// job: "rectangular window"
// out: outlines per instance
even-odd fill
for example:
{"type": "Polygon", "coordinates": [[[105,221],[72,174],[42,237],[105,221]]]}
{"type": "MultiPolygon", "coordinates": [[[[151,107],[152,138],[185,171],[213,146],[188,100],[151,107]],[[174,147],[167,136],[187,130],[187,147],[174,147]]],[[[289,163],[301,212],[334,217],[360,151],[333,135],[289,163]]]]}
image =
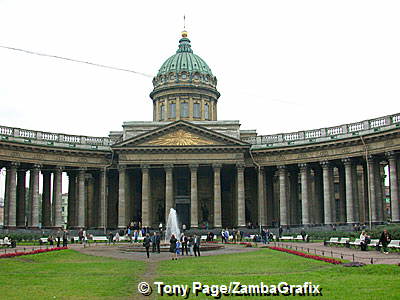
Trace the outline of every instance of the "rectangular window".
{"type": "Polygon", "coordinates": [[[170,103],[169,106],[169,117],[172,118],[176,118],[176,104],[174,103],[170,103]]]}
{"type": "Polygon", "coordinates": [[[163,103],[160,107],[160,120],[164,120],[165,118],[165,107],[163,103]]]}
{"type": "Polygon", "coordinates": [[[196,118],[201,118],[200,109],[200,103],[194,103],[193,106],[193,117],[196,118]]]}
{"type": "Polygon", "coordinates": [[[181,108],[180,113],[181,117],[189,117],[189,106],[187,102],[182,102],[181,104],[181,108]]]}
{"type": "Polygon", "coordinates": [[[205,119],[208,120],[209,118],[209,106],[210,105],[206,104],[204,106],[204,111],[205,119]]]}

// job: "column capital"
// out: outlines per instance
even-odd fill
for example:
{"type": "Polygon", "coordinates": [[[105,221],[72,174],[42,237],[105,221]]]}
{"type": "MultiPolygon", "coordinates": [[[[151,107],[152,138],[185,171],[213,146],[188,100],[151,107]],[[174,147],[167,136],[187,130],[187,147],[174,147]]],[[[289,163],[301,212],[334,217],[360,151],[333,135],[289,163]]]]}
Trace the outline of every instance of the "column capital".
{"type": "Polygon", "coordinates": [[[320,161],[320,165],[321,165],[323,169],[324,167],[324,169],[329,167],[332,166],[331,162],[327,160],[323,161],[320,161]]]}
{"type": "Polygon", "coordinates": [[[299,163],[298,166],[300,169],[300,171],[304,171],[308,169],[309,169],[309,164],[307,163],[299,163]]]}
{"type": "Polygon", "coordinates": [[[63,166],[56,165],[58,166],[55,166],[54,170],[56,171],[54,172],[61,172],[65,169],[64,168],[63,166]]]}
{"type": "Polygon", "coordinates": [[[118,165],[118,171],[124,171],[128,168],[127,167],[126,165],[118,165]]]}
{"type": "Polygon", "coordinates": [[[146,164],[142,164],[144,165],[140,165],[140,168],[143,170],[148,170],[150,167],[150,165],[146,164]]]}
{"type": "Polygon", "coordinates": [[[238,171],[243,171],[245,167],[245,164],[243,163],[238,163],[237,162],[236,167],[238,171]]]}
{"type": "Polygon", "coordinates": [[[353,159],[351,158],[345,158],[341,160],[345,166],[351,166],[353,163],[353,159]]]}
{"type": "Polygon", "coordinates": [[[34,164],[32,169],[35,170],[40,171],[38,170],[42,169],[43,165],[38,164],[34,164]]]}
{"type": "Polygon", "coordinates": [[[367,161],[370,163],[376,162],[376,157],[373,155],[368,155],[367,157],[367,161]]]}
{"type": "Polygon", "coordinates": [[[85,167],[81,167],[77,169],[79,170],[77,171],[81,172],[83,171],[86,172],[87,170],[87,168],[85,167]]]}
{"type": "Polygon", "coordinates": [[[265,172],[265,170],[263,166],[261,166],[257,168],[257,172],[260,174],[264,174],[265,172]]]}
{"type": "Polygon", "coordinates": [[[197,170],[199,166],[199,164],[189,164],[189,167],[191,171],[197,171],[197,170]]]}
{"type": "Polygon", "coordinates": [[[10,167],[14,169],[18,168],[20,165],[20,163],[18,162],[11,162],[10,167]]]}
{"type": "Polygon", "coordinates": [[[172,171],[174,167],[174,165],[172,164],[164,164],[164,166],[163,166],[166,172],[167,171],[172,171]]]}
{"type": "Polygon", "coordinates": [[[216,163],[212,164],[212,166],[214,170],[217,169],[221,169],[222,168],[222,164],[221,164],[216,163]]]}
{"type": "Polygon", "coordinates": [[[104,168],[99,168],[98,171],[100,174],[105,173],[108,171],[107,168],[108,167],[102,167],[104,168]]]}
{"type": "Polygon", "coordinates": [[[386,157],[390,160],[395,160],[397,157],[397,153],[393,151],[389,151],[385,153],[386,157]]]}
{"type": "Polygon", "coordinates": [[[287,172],[287,166],[285,165],[279,165],[277,166],[278,174],[283,174],[287,172]]]}

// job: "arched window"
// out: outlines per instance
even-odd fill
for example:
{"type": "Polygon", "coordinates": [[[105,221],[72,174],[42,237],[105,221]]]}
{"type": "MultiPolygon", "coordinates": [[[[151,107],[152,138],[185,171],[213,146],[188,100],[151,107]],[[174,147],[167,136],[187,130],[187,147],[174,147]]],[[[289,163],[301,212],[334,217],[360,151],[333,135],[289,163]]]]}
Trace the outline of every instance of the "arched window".
{"type": "Polygon", "coordinates": [[[209,118],[209,105],[206,103],[204,106],[204,111],[205,119],[208,120],[209,118]]]}
{"type": "Polygon", "coordinates": [[[181,117],[189,117],[189,107],[188,102],[181,102],[180,113],[181,117]]]}

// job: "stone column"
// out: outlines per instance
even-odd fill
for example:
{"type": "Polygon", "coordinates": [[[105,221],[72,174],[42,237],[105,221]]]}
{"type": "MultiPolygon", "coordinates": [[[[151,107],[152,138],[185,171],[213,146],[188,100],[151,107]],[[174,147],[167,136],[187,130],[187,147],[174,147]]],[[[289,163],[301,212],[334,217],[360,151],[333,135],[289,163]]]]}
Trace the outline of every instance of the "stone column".
{"type": "Polygon", "coordinates": [[[99,187],[100,201],[99,214],[99,218],[98,227],[101,228],[106,228],[107,226],[107,170],[108,169],[104,168],[100,170],[99,179],[99,187]]]}
{"type": "Polygon", "coordinates": [[[166,165],[164,166],[165,172],[165,222],[166,224],[170,211],[170,210],[173,206],[173,165],[166,165]]]}
{"type": "Polygon", "coordinates": [[[38,228],[40,223],[39,216],[39,179],[40,165],[34,165],[33,169],[31,170],[32,190],[32,197],[31,202],[32,204],[31,209],[32,207],[31,218],[32,222],[31,227],[36,228],[38,228]]]}
{"type": "Polygon", "coordinates": [[[198,228],[198,189],[197,184],[198,186],[197,179],[197,175],[198,165],[194,164],[190,165],[189,165],[191,177],[191,193],[190,191],[191,199],[191,228],[198,228]]]}
{"type": "Polygon", "coordinates": [[[25,189],[26,181],[26,170],[21,170],[20,168],[17,172],[17,227],[25,227],[26,223],[25,222],[25,203],[26,187],[25,189]]]}
{"type": "MultiPolygon", "coordinates": [[[[90,175],[86,177],[87,187],[87,218],[86,223],[88,228],[92,228],[95,227],[95,222],[94,218],[97,208],[96,206],[95,208],[95,189],[94,191],[95,183],[95,179],[93,175],[94,174],[87,174],[90,175]]],[[[126,211],[126,206],[125,208],[125,213],[126,211]]]]}
{"type": "Polygon", "coordinates": [[[124,228],[127,226],[126,213],[126,166],[119,166],[118,171],[119,169],[119,188],[118,209],[118,228],[124,228]]]}
{"type": "Polygon", "coordinates": [[[42,171],[43,178],[43,182],[42,203],[42,227],[48,228],[51,227],[51,172],[49,171],[42,171]]]}
{"type": "Polygon", "coordinates": [[[354,216],[354,197],[353,168],[352,160],[351,158],[347,158],[342,160],[345,166],[345,178],[346,200],[346,214],[347,218],[346,223],[350,224],[355,223],[354,216]]]}
{"type": "Polygon", "coordinates": [[[80,228],[84,228],[86,224],[85,215],[86,208],[85,197],[85,176],[86,168],[80,168],[78,174],[78,202],[77,223],[77,227],[80,228]]]}
{"type": "Polygon", "coordinates": [[[71,228],[76,226],[75,222],[76,218],[75,219],[76,211],[76,174],[72,171],[71,171],[67,173],[68,179],[68,205],[67,224],[67,228],[71,228]]]}
{"type": "Polygon", "coordinates": [[[369,211],[371,220],[373,223],[378,221],[377,208],[377,189],[376,185],[377,179],[376,177],[379,176],[376,172],[376,160],[371,156],[367,158],[369,177],[368,175],[368,180],[369,200],[370,204],[369,211]]]}
{"type": "Polygon", "coordinates": [[[244,227],[246,226],[245,213],[245,194],[244,173],[244,165],[242,164],[238,164],[236,165],[237,171],[237,194],[238,202],[237,210],[238,208],[237,215],[238,219],[237,220],[237,227],[244,227]]]}
{"type": "Polygon", "coordinates": [[[280,165],[279,167],[278,165],[279,183],[279,195],[280,201],[279,205],[280,217],[280,226],[288,226],[288,220],[289,222],[288,216],[289,212],[288,205],[288,178],[287,170],[285,165],[280,165]]]}
{"type": "Polygon", "coordinates": [[[221,176],[220,176],[222,164],[213,164],[214,178],[214,228],[218,228],[222,227],[222,222],[221,197],[221,176]]]}
{"type": "Polygon", "coordinates": [[[17,168],[19,164],[20,163],[12,162],[10,167],[6,174],[10,176],[8,188],[8,227],[16,227],[16,186],[17,188],[16,182],[16,178],[17,168]]]}
{"type": "Polygon", "coordinates": [[[333,170],[331,164],[327,161],[326,161],[321,162],[321,163],[323,171],[323,183],[324,205],[324,224],[333,224],[333,217],[332,210],[336,208],[333,207],[334,199],[334,195],[332,186],[333,180],[333,170]]]}
{"type": "Polygon", "coordinates": [[[7,167],[6,170],[5,186],[4,201],[4,217],[3,222],[4,226],[8,226],[9,222],[9,203],[10,195],[9,197],[10,187],[10,177],[11,179],[10,171],[10,167],[7,167]]]}
{"type": "Polygon", "coordinates": [[[391,211],[391,218],[392,222],[400,222],[399,200],[399,184],[397,166],[397,158],[394,152],[389,152],[387,154],[389,162],[389,171],[390,189],[391,211]]]}
{"type": "Polygon", "coordinates": [[[151,226],[151,222],[150,201],[150,181],[149,166],[147,165],[143,165],[142,167],[141,165],[142,175],[142,226],[146,227],[151,226]]]}
{"type": "Polygon", "coordinates": [[[258,171],[258,223],[262,226],[266,226],[267,224],[267,213],[266,209],[267,207],[265,201],[266,203],[265,190],[265,175],[264,168],[259,166],[258,171]]]}
{"type": "Polygon", "coordinates": [[[310,175],[310,170],[308,164],[302,163],[303,164],[299,164],[301,181],[301,194],[302,216],[302,224],[305,225],[309,225],[310,223],[310,201],[311,203],[310,194],[311,196],[310,189],[309,179],[310,175]]]}
{"type": "Polygon", "coordinates": [[[54,215],[54,219],[53,226],[57,228],[61,228],[63,224],[62,215],[62,167],[58,166],[57,166],[53,174],[54,174],[53,181],[53,195],[54,215]]]}

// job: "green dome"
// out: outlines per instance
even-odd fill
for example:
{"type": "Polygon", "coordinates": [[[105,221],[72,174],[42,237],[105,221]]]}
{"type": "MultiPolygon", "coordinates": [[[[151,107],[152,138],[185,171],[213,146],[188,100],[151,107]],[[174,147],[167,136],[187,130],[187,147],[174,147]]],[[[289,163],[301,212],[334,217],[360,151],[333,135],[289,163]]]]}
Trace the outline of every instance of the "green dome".
{"type": "Polygon", "coordinates": [[[193,49],[192,51],[190,41],[184,33],[179,41],[179,47],[175,54],[168,58],[162,65],[158,72],[157,76],[171,73],[179,73],[185,71],[192,74],[197,73],[213,76],[211,70],[204,60],[197,55],[193,53],[193,49]]]}

